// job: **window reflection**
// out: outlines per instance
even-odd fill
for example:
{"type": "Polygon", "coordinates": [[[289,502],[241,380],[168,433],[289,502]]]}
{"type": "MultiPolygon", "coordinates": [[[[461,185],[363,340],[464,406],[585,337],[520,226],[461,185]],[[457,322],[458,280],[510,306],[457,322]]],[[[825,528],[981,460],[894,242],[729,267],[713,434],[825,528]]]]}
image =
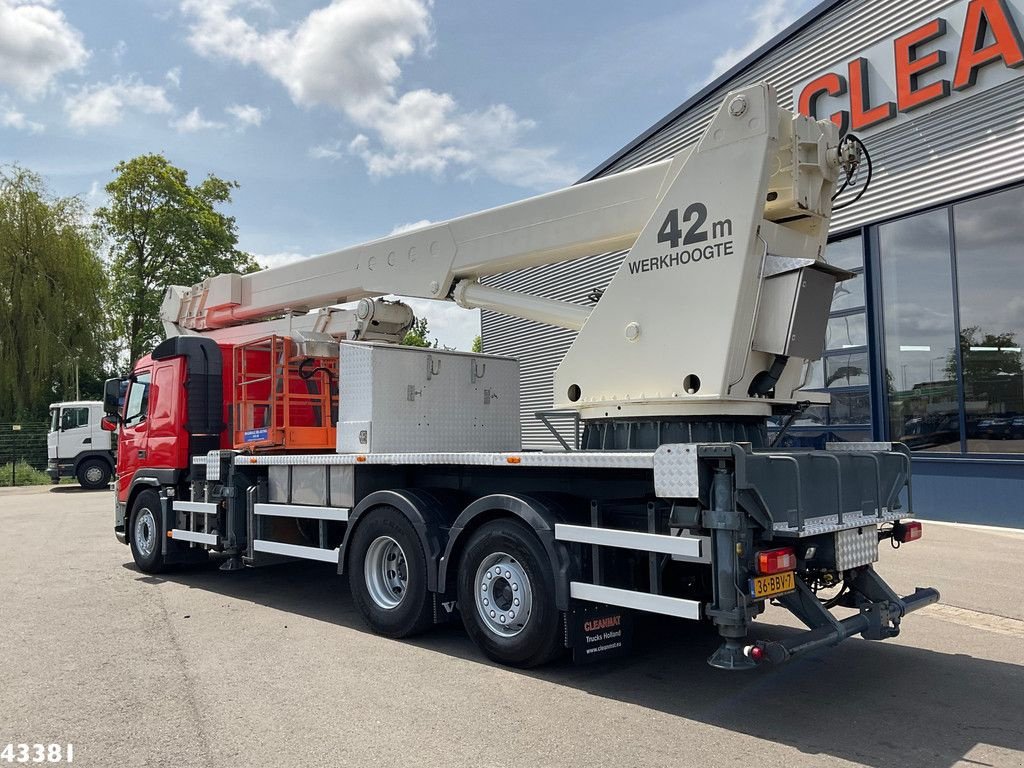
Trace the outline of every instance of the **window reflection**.
{"type": "Polygon", "coordinates": [[[831,355],[825,359],[825,387],[867,386],[869,382],[869,366],[868,357],[866,352],[849,354],[831,355]]]}
{"type": "Polygon", "coordinates": [[[957,395],[953,301],[948,216],[946,209],[910,217],[879,227],[880,258],[883,298],[886,377],[889,405],[889,426],[891,436],[916,450],[960,451],[959,407],[957,395]]]}
{"type": "Polygon", "coordinates": [[[829,407],[829,423],[833,425],[860,424],[870,423],[870,399],[868,391],[854,391],[850,392],[832,392],[832,401],[829,407]]]}
{"type": "Polygon", "coordinates": [[[967,451],[972,452],[1024,453],[1024,374],[1021,349],[1024,335],[1024,188],[1017,188],[954,206],[954,224],[960,309],[960,351],[963,368],[964,399],[967,427],[967,451]]]}
{"type": "Polygon", "coordinates": [[[864,312],[856,314],[830,318],[827,326],[826,345],[827,349],[842,349],[848,347],[866,346],[867,342],[866,324],[864,312]]]}
{"type": "Polygon", "coordinates": [[[871,421],[868,356],[866,352],[841,354],[848,348],[863,348],[868,344],[865,312],[852,311],[864,307],[863,240],[859,235],[828,243],[824,258],[831,264],[858,273],[852,278],[836,285],[831,311],[851,313],[830,317],[827,328],[825,357],[807,364],[804,390],[822,390],[842,387],[851,389],[832,393],[832,405],[810,410],[792,426],[794,434],[806,431],[805,438],[823,444],[828,439],[834,441],[870,439],[870,427],[852,432],[846,425],[869,425],[871,421]],[[821,428],[839,424],[837,433],[821,428]]]}
{"type": "Polygon", "coordinates": [[[855,270],[863,267],[863,252],[862,237],[856,236],[831,242],[827,245],[825,253],[825,261],[834,266],[849,270],[855,270]]]}
{"type": "Polygon", "coordinates": [[[851,278],[837,283],[834,292],[831,308],[833,312],[841,310],[863,307],[865,303],[864,284],[864,274],[858,274],[851,278]]]}

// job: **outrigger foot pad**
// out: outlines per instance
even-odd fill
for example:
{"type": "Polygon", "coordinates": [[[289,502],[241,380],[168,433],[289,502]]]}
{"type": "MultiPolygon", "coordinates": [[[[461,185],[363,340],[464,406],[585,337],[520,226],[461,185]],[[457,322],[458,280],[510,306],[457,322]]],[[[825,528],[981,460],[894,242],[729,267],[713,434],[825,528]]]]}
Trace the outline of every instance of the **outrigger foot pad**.
{"type": "Polygon", "coordinates": [[[757,666],[757,662],[745,655],[743,643],[736,639],[729,638],[724,640],[722,644],[708,659],[708,664],[715,668],[727,670],[742,670],[751,669],[757,666]]]}
{"type": "Polygon", "coordinates": [[[236,556],[230,557],[221,564],[219,568],[220,571],[234,571],[241,570],[245,567],[244,564],[240,558],[236,556]]]}

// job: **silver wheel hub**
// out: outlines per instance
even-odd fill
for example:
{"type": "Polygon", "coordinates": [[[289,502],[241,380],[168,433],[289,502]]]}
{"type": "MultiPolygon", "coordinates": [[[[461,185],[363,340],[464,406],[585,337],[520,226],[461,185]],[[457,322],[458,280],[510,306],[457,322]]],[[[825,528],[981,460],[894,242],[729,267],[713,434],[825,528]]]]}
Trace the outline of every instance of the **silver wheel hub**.
{"type": "Polygon", "coordinates": [[[512,556],[502,551],[486,556],[478,568],[474,579],[476,608],[486,627],[495,634],[502,637],[514,637],[524,630],[531,616],[533,599],[531,583],[522,565],[512,556]]]}
{"type": "Polygon", "coordinates": [[[386,610],[390,610],[399,606],[407,593],[409,580],[408,565],[404,551],[395,539],[385,535],[377,538],[370,544],[364,562],[364,576],[369,595],[376,605],[386,610]]]}
{"type": "Polygon", "coordinates": [[[145,557],[149,557],[155,550],[157,541],[157,526],[155,518],[151,510],[145,508],[141,510],[136,519],[134,540],[137,548],[140,554],[145,557]]]}
{"type": "Polygon", "coordinates": [[[103,476],[103,470],[96,466],[90,466],[85,473],[86,480],[90,483],[97,483],[101,481],[103,476]]]}

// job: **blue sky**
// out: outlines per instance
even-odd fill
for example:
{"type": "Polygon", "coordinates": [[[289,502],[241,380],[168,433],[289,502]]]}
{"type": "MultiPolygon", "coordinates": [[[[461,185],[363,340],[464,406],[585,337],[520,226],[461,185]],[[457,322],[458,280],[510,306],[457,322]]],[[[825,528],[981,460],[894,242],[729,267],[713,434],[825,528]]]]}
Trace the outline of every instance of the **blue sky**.
{"type": "MultiPolygon", "coordinates": [[[[241,247],[270,266],[385,235],[401,226],[450,218],[570,184],[663,116],[731,64],[815,5],[809,0],[592,2],[376,0],[108,0],[88,3],[65,0],[0,0],[0,164],[17,163],[43,174],[57,194],[82,196],[91,206],[100,204],[114,164],[138,154],[159,150],[198,179],[210,172],[241,183],[229,212],[237,217],[241,247]]],[[[434,334],[446,345],[466,348],[479,329],[476,312],[421,302],[434,334]]]]}

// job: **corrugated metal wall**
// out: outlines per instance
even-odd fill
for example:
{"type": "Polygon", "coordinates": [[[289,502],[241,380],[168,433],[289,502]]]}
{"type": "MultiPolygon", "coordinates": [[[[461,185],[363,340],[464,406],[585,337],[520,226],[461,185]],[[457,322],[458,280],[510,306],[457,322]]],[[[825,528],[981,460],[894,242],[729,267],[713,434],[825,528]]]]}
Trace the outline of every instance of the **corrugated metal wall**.
{"type": "MultiPolygon", "coordinates": [[[[1024,88],[1018,79],[920,116],[871,133],[869,144],[875,172],[870,192],[860,204],[838,213],[831,228],[835,233],[1024,178],[1024,88]]],[[[934,18],[951,0],[852,0],[835,8],[743,70],[605,170],[603,176],[669,157],[698,140],[728,89],[764,79],[774,84],[783,106],[792,110],[792,89],[809,76],[826,71],[881,40],[890,39],[907,28],[934,18]]],[[[558,446],[532,413],[552,406],[551,383],[554,369],[571,342],[573,333],[486,312],[482,316],[482,335],[485,352],[517,356],[521,361],[524,448],[558,446]]],[[[620,252],[560,265],[537,268],[489,278],[487,284],[587,304],[586,296],[595,288],[604,288],[624,255],[620,252]]]]}

